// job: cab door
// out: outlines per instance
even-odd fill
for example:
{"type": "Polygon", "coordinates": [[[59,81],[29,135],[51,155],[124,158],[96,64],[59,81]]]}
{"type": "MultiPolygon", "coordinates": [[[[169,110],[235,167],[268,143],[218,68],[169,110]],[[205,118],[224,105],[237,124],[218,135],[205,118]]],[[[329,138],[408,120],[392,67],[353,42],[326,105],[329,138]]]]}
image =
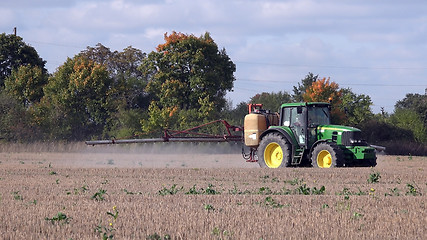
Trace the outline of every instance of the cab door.
{"type": "Polygon", "coordinates": [[[304,108],[300,106],[296,107],[287,107],[282,110],[282,125],[290,127],[290,128],[293,132],[296,139],[300,146],[305,146],[306,144],[306,133],[307,129],[306,118],[306,108],[304,108]]]}

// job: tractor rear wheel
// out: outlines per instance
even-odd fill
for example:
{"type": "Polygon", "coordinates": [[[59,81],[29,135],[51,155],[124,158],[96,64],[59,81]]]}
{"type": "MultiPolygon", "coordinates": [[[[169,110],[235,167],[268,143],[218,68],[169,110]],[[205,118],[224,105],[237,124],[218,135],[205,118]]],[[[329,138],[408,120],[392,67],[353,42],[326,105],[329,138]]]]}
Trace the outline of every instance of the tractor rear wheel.
{"type": "Polygon", "coordinates": [[[284,136],[278,133],[270,133],[262,139],[258,148],[258,162],[261,168],[271,168],[286,167],[290,166],[291,160],[291,156],[290,151],[291,147],[290,145],[284,136]]]}
{"type": "Polygon", "coordinates": [[[344,156],[343,152],[336,144],[332,143],[320,143],[320,144],[316,146],[313,150],[311,159],[313,167],[320,168],[324,168],[343,167],[344,165],[344,156]]]}

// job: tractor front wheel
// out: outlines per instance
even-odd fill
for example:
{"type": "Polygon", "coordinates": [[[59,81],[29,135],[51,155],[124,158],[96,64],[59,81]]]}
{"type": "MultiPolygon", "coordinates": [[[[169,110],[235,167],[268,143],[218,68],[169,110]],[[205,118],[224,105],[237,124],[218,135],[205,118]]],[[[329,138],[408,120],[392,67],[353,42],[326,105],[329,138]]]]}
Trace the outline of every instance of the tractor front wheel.
{"type": "Polygon", "coordinates": [[[336,144],[332,143],[320,143],[320,144],[316,146],[313,150],[311,158],[313,167],[320,168],[322,168],[343,167],[344,163],[344,157],[343,152],[336,144]]]}
{"type": "Polygon", "coordinates": [[[260,143],[258,150],[258,162],[260,167],[267,168],[272,168],[285,167],[290,166],[291,159],[290,152],[291,147],[284,136],[278,133],[270,133],[263,138],[260,143]]]}

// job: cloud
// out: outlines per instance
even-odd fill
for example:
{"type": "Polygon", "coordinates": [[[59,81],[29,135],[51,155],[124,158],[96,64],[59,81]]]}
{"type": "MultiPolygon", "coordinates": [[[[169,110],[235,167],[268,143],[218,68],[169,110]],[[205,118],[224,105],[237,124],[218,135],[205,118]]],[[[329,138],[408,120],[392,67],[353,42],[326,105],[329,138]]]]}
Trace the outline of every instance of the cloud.
{"type": "Polygon", "coordinates": [[[237,65],[236,91],[229,96],[237,96],[235,102],[249,99],[255,92],[283,90],[288,91],[309,72],[326,77],[360,93],[371,94],[377,105],[389,105],[388,112],[392,109],[395,101],[403,98],[405,93],[416,91],[424,94],[427,61],[423,55],[427,50],[427,36],[427,5],[421,0],[406,1],[390,0],[372,1],[368,0],[356,1],[326,0],[322,1],[308,0],[269,1],[257,0],[208,0],[200,1],[180,0],[148,1],[126,0],[82,0],[62,1],[50,0],[32,1],[17,0],[3,2],[0,11],[0,28],[10,34],[14,26],[18,26],[18,34],[35,47],[41,57],[48,61],[49,71],[54,71],[56,67],[88,46],[94,46],[99,42],[114,50],[121,50],[130,45],[147,52],[154,50],[157,45],[163,42],[164,32],[178,31],[198,36],[208,31],[220,48],[225,48],[231,58],[237,65]],[[367,85],[354,85],[355,83],[366,84],[372,83],[385,84],[405,81],[418,87],[386,87],[381,89],[367,85]]]}

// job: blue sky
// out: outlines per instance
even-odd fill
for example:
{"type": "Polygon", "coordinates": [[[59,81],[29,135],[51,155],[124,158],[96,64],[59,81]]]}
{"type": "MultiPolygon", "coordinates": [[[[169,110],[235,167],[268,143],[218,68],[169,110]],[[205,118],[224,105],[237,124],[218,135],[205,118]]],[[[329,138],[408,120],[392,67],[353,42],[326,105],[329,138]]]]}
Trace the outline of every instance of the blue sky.
{"type": "Polygon", "coordinates": [[[379,112],[382,106],[388,112],[393,112],[394,104],[408,93],[424,94],[427,87],[427,3],[422,0],[399,1],[395,0],[324,0],[320,1],[308,0],[286,1],[272,0],[268,1],[248,0],[210,0],[200,1],[180,0],[148,1],[126,0],[69,0],[65,1],[51,0],[7,0],[0,3],[0,32],[13,33],[13,27],[17,27],[19,36],[36,49],[41,57],[47,61],[47,69],[52,73],[69,58],[90,46],[100,43],[116,51],[132,46],[148,53],[154,50],[157,45],[163,42],[163,33],[175,31],[199,36],[208,31],[220,48],[224,48],[237,67],[234,91],[226,95],[235,105],[242,101],[246,101],[256,93],[284,91],[291,93],[294,86],[310,72],[323,77],[329,77],[342,88],[351,88],[355,93],[369,95],[373,101],[372,111],[379,112]]]}

